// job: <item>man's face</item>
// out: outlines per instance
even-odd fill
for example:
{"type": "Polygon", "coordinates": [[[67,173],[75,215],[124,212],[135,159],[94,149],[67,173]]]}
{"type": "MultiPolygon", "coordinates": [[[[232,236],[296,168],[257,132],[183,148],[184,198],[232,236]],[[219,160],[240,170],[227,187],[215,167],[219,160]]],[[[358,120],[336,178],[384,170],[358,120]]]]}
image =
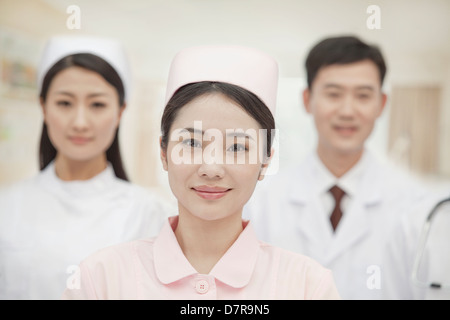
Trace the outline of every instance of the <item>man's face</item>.
{"type": "Polygon", "coordinates": [[[331,152],[342,154],[359,153],[363,151],[365,141],[372,131],[376,120],[381,114],[386,102],[386,95],[381,92],[380,75],[376,66],[370,59],[348,64],[333,64],[320,69],[310,88],[305,90],[303,94],[304,102],[307,112],[313,115],[318,134],[318,151],[331,152]]]}

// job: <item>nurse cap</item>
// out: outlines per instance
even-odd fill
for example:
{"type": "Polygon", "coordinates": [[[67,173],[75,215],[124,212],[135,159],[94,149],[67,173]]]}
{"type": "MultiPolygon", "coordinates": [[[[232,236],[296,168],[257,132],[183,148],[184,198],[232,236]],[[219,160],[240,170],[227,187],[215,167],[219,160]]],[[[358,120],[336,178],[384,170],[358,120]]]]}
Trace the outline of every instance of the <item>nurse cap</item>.
{"type": "Polygon", "coordinates": [[[112,66],[121,78],[124,88],[125,101],[128,99],[130,91],[131,77],[130,69],[125,51],[120,43],[114,39],[100,38],[88,36],[53,36],[47,43],[45,48],[39,65],[37,74],[38,78],[38,88],[40,92],[44,77],[52,66],[61,59],[69,55],[80,53],[89,53],[97,56],[103,59],[112,66]]]}
{"type": "Polygon", "coordinates": [[[166,95],[166,104],[177,90],[184,85],[191,83],[205,81],[211,81],[224,82],[239,86],[257,95],[266,105],[275,116],[276,99],[278,78],[278,66],[276,61],[270,56],[262,52],[252,48],[237,46],[211,46],[200,46],[183,49],[176,55],[172,62],[169,73],[166,95]]]}

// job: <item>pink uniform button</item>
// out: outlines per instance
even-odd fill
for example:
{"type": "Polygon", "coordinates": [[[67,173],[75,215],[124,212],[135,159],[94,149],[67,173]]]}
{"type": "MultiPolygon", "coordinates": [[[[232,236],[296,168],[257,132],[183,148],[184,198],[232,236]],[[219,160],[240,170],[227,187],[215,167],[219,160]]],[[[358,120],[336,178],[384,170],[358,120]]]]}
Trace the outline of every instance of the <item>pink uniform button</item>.
{"type": "Polygon", "coordinates": [[[196,284],[195,288],[198,293],[202,294],[206,293],[209,289],[209,285],[208,281],[204,280],[199,280],[196,284]]]}

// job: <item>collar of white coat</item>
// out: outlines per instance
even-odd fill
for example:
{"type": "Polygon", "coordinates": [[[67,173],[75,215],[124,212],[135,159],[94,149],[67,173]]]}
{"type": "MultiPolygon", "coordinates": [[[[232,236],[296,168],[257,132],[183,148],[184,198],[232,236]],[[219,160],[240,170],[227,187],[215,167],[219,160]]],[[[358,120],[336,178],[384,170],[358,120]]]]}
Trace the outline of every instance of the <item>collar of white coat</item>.
{"type": "Polygon", "coordinates": [[[111,164],[109,162],[106,168],[101,172],[92,178],[87,180],[63,181],[56,175],[54,161],[52,161],[40,174],[40,179],[46,188],[53,193],[64,193],[79,197],[99,196],[98,194],[111,189],[112,185],[117,179],[111,164]]]}
{"type": "Polygon", "coordinates": [[[364,174],[364,171],[367,167],[368,157],[366,151],[356,164],[346,173],[342,177],[338,178],[333,175],[319,158],[317,152],[313,152],[311,156],[313,167],[313,175],[315,175],[316,189],[319,194],[326,193],[335,185],[344,191],[347,196],[352,197],[356,194],[360,182],[364,174]]]}
{"type": "MultiPolygon", "coordinates": [[[[224,283],[235,288],[241,288],[247,285],[250,281],[255,267],[259,249],[259,242],[251,225],[248,221],[243,220],[244,229],[241,233],[238,238],[211,270],[209,274],[224,283]]],[[[198,273],[184,255],[179,245],[174,232],[178,222],[178,216],[174,216],[169,218],[154,243],[154,259],[156,275],[162,283],[168,284],[198,273]]]]}
{"type": "Polygon", "coordinates": [[[297,169],[294,174],[295,178],[291,180],[293,185],[289,187],[290,192],[289,197],[293,202],[300,203],[305,203],[311,199],[311,194],[320,194],[328,191],[332,186],[337,185],[342,189],[351,197],[358,195],[362,195],[362,201],[367,205],[374,205],[380,202],[382,198],[382,181],[378,178],[379,164],[370,151],[364,150],[363,155],[356,165],[340,178],[336,178],[325,166],[317,155],[317,152],[312,152],[297,169]]]}

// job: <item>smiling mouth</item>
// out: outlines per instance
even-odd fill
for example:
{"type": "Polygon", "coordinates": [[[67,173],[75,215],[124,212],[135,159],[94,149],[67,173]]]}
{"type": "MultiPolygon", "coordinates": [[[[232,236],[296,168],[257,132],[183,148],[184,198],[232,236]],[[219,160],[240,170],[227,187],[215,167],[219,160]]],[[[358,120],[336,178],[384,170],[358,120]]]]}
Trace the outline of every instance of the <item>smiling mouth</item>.
{"type": "Polygon", "coordinates": [[[79,137],[69,137],[69,139],[72,143],[80,145],[85,144],[91,141],[92,139],[93,138],[79,137]]]}
{"type": "Polygon", "coordinates": [[[191,188],[197,195],[204,199],[209,200],[216,200],[221,198],[225,196],[228,192],[232,190],[233,189],[219,187],[205,186],[197,186],[199,187],[195,187],[191,188]]]}
{"type": "Polygon", "coordinates": [[[357,132],[358,128],[355,126],[333,126],[334,131],[335,130],[342,135],[351,135],[357,132]]]}

